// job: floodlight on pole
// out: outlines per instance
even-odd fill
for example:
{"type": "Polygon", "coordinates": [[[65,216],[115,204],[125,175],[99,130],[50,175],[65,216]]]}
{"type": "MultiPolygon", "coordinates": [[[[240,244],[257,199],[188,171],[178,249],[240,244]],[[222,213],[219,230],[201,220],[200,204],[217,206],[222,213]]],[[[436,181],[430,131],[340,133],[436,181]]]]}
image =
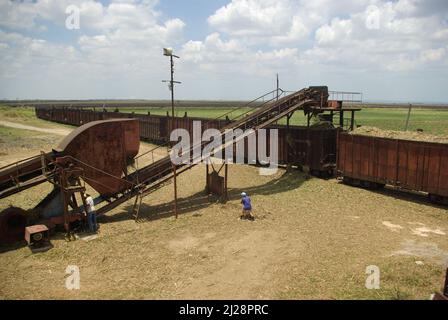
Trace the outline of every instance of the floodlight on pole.
{"type": "MultiPolygon", "coordinates": [[[[170,57],[171,76],[170,80],[164,80],[161,82],[169,82],[169,88],[171,92],[171,102],[172,116],[171,123],[173,123],[174,119],[174,85],[175,83],[179,84],[182,82],[176,81],[174,79],[174,66],[173,57],[177,58],[181,58],[180,57],[173,54],[173,49],[171,48],[163,48],[163,55],[166,56],[170,57]]],[[[173,127],[172,126],[171,130],[175,128],[173,127]]]]}

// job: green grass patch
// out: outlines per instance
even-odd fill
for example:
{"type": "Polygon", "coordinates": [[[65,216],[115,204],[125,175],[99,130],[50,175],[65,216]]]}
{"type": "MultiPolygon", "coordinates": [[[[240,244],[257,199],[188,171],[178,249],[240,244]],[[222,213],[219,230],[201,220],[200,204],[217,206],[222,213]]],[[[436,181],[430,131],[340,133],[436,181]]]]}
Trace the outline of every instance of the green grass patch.
{"type": "Polygon", "coordinates": [[[6,127],[0,125],[0,142],[7,141],[16,140],[28,137],[30,137],[36,134],[34,131],[19,129],[14,128],[6,127]]]}
{"type": "MultiPolygon", "coordinates": [[[[356,125],[372,126],[387,130],[404,130],[408,110],[405,108],[365,108],[355,114],[355,121],[356,125]]],[[[411,113],[408,130],[413,131],[421,128],[425,132],[438,135],[448,135],[448,110],[421,108],[414,108],[411,113]]],[[[196,107],[192,108],[181,107],[175,109],[175,115],[179,117],[186,115],[190,117],[195,117],[215,119],[218,118],[224,119],[223,115],[228,113],[229,119],[231,119],[254,109],[246,108],[196,107]]],[[[153,108],[119,108],[119,112],[132,112],[142,114],[162,115],[171,114],[171,109],[166,107],[153,108]]],[[[290,121],[291,125],[306,125],[306,118],[303,111],[296,111],[290,121]]],[[[281,119],[278,124],[286,124],[286,119],[281,119]]],[[[339,120],[337,114],[334,120],[336,124],[339,120]]],[[[112,112],[115,108],[109,108],[112,112]]],[[[347,120],[349,115],[347,114],[347,120]]]]}
{"type": "Polygon", "coordinates": [[[27,119],[31,120],[35,119],[35,112],[33,107],[12,107],[1,105],[0,106],[0,114],[2,118],[23,119],[27,119]]]}
{"type": "MultiPolygon", "coordinates": [[[[404,130],[408,110],[405,108],[376,108],[368,107],[356,113],[355,120],[356,125],[373,126],[381,129],[390,130],[404,130]]],[[[419,108],[414,108],[411,113],[408,130],[413,131],[421,128],[425,132],[437,135],[448,135],[448,110],[441,109],[419,108]]],[[[175,115],[179,117],[183,116],[214,119],[225,119],[225,114],[227,114],[230,120],[255,109],[244,107],[233,107],[238,106],[237,102],[233,105],[229,102],[225,104],[213,106],[202,105],[194,106],[179,106],[175,108],[175,115]]],[[[11,121],[15,120],[29,124],[38,126],[42,126],[49,122],[43,122],[35,117],[34,107],[8,107],[0,104],[0,118],[11,121]]],[[[118,107],[119,112],[147,114],[167,116],[167,112],[171,115],[171,107],[163,105],[161,106],[153,106],[145,108],[134,108],[118,107]]],[[[290,121],[291,125],[306,125],[306,118],[302,111],[296,111],[290,121]]],[[[278,124],[286,124],[286,119],[281,119],[278,124]]],[[[109,111],[114,111],[115,107],[105,108],[109,111]]],[[[334,120],[338,122],[337,114],[334,120]]]]}

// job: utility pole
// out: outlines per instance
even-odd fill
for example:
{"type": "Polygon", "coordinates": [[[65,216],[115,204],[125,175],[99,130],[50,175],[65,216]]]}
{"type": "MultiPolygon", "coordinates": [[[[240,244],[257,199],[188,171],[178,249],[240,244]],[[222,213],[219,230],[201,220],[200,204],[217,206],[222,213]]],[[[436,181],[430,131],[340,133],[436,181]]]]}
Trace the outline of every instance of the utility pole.
{"type": "Polygon", "coordinates": [[[276,99],[278,102],[279,94],[279,77],[277,72],[276,77],[276,93],[277,97],[276,95],[276,99]]]}
{"type": "Polygon", "coordinates": [[[164,80],[161,82],[169,82],[169,88],[171,92],[171,114],[172,118],[171,121],[172,125],[171,130],[175,129],[174,128],[174,119],[175,115],[174,110],[174,84],[181,84],[181,82],[177,81],[174,80],[174,62],[173,57],[178,58],[179,60],[180,57],[176,55],[173,54],[173,50],[170,48],[163,48],[163,54],[170,57],[170,67],[171,75],[170,80],[164,80]]]}
{"type": "MultiPolygon", "coordinates": [[[[164,80],[161,82],[169,82],[169,87],[171,91],[171,124],[170,128],[171,132],[170,131],[169,136],[174,129],[174,87],[174,83],[180,84],[181,82],[174,80],[174,64],[173,57],[180,59],[180,57],[173,54],[173,50],[170,48],[163,48],[163,54],[170,57],[170,65],[171,75],[170,80],[164,80]]],[[[175,213],[176,220],[178,216],[177,193],[177,179],[176,164],[172,162],[172,167],[174,183],[174,204],[173,208],[175,213]]]]}

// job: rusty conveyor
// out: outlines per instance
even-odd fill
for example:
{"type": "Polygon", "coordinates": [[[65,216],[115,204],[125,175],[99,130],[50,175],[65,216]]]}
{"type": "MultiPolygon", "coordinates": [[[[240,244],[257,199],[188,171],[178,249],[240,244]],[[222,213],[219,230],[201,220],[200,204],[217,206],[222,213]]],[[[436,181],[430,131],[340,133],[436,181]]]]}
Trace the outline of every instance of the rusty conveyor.
{"type": "MultiPolygon", "coordinates": [[[[241,115],[238,119],[220,130],[223,136],[226,130],[243,129],[241,130],[252,129],[255,131],[267,127],[287,115],[299,109],[309,112],[313,108],[325,105],[328,97],[328,92],[325,87],[310,87],[299,91],[268,103],[263,107],[252,112],[241,115]]],[[[173,178],[173,166],[170,155],[160,159],[128,176],[129,181],[137,186],[98,210],[98,214],[103,214],[138,194],[145,196],[162,186],[173,178]]],[[[199,146],[191,146],[190,150],[184,151],[190,155],[190,164],[181,165],[177,165],[177,175],[192,168],[199,160],[192,157],[193,149],[199,146]]],[[[202,148],[207,143],[203,143],[200,147],[202,148]]],[[[222,145],[216,151],[226,146],[222,145]]],[[[243,139],[245,135],[238,138],[243,139]]]]}

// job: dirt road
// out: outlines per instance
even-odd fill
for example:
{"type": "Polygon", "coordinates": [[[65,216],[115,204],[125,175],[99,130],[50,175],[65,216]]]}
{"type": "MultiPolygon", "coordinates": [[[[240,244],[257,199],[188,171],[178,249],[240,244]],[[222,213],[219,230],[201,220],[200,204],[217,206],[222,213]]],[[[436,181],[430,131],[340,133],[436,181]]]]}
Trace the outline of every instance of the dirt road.
{"type": "Polygon", "coordinates": [[[19,129],[35,131],[46,133],[60,135],[64,135],[62,136],[68,135],[71,131],[70,129],[58,128],[42,128],[23,124],[14,122],[0,120],[0,126],[2,126],[19,129]]]}

